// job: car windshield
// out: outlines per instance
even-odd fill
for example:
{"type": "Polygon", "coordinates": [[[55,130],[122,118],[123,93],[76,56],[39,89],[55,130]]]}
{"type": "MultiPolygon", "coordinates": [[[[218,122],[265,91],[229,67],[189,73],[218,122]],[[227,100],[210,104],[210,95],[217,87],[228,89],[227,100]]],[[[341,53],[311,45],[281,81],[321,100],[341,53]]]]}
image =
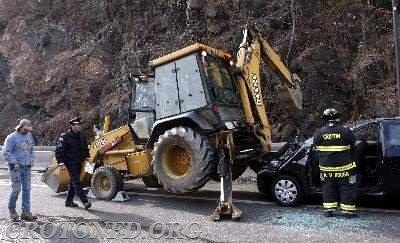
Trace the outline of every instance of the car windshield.
{"type": "Polygon", "coordinates": [[[207,56],[204,63],[203,63],[209,83],[211,94],[216,102],[222,104],[238,104],[239,100],[236,93],[235,88],[233,84],[231,76],[228,69],[228,64],[224,60],[210,56],[207,56]]]}

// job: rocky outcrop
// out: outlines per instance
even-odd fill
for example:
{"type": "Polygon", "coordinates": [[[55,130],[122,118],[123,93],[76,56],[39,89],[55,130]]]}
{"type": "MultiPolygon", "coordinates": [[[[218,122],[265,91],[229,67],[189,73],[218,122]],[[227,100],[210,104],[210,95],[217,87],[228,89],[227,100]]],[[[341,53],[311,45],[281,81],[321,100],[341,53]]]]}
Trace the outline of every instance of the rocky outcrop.
{"type": "Polygon", "coordinates": [[[396,94],[393,62],[394,58],[391,16],[390,10],[382,9],[362,0],[347,1],[263,0],[204,1],[196,0],[113,0],[66,1],[62,0],[2,0],[0,10],[0,140],[1,142],[22,117],[31,119],[35,127],[35,138],[38,144],[52,144],[66,127],[67,119],[80,114],[84,119],[88,134],[92,125],[100,123],[105,114],[111,114],[114,127],[126,122],[127,96],[125,78],[128,72],[149,72],[147,65],[148,61],[195,42],[200,42],[235,53],[241,40],[241,28],[247,23],[256,23],[265,31],[271,44],[280,54],[283,61],[303,78],[305,110],[298,114],[288,114],[278,101],[274,87],[278,82],[266,71],[263,76],[271,80],[264,88],[268,106],[268,114],[273,125],[275,140],[298,134],[307,136],[312,133],[315,127],[322,124],[318,114],[328,106],[336,107],[344,113],[344,120],[354,120],[376,116],[393,116],[396,109],[396,94]]]}

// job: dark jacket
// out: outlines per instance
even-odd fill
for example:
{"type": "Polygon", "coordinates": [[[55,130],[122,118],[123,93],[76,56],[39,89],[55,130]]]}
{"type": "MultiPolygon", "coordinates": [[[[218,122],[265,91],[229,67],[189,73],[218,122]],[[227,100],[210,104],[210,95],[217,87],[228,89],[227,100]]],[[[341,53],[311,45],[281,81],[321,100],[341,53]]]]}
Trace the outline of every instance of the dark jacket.
{"type": "Polygon", "coordinates": [[[351,130],[341,125],[337,124],[333,124],[333,126],[325,126],[315,132],[314,137],[314,143],[318,152],[320,169],[322,171],[332,172],[336,172],[349,171],[354,169],[356,165],[352,158],[352,151],[354,147],[356,139],[354,135],[351,130]]]}
{"type": "Polygon", "coordinates": [[[70,128],[67,133],[62,134],[58,141],[56,148],[55,155],[58,163],[64,163],[66,166],[71,165],[80,165],[85,159],[89,157],[89,153],[87,141],[86,136],[82,133],[74,133],[70,128]]]}

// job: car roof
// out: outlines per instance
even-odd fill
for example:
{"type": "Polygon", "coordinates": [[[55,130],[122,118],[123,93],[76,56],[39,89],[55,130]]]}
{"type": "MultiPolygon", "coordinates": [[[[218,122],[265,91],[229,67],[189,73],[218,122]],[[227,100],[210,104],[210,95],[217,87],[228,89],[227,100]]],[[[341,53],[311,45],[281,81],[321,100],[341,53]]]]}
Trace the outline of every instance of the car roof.
{"type": "Polygon", "coordinates": [[[395,117],[391,118],[377,118],[368,120],[360,121],[354,123],[346,124],[344,125],[352,130],[372,124],[376,124],[386,122],[399,122],[400,124],[400,117],[395,117]]]}

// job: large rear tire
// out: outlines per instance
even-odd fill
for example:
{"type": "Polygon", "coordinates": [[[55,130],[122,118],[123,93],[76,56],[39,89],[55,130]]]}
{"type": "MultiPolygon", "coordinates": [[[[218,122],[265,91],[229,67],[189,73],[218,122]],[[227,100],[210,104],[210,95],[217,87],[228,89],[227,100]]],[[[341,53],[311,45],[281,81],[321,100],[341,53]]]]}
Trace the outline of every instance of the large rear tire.
{"type": "Polygon", "coordinates": [[[177,127],[166,131],[158,140],[154,145],[154,149],[152,153],[153,158],[151,163],[153,167],[154,174],[158,179],[159,183],[168,191],[176,193],[184,193],[196,191],[203,187],[210,178],[214,167],[214,160],[213,151],[206,138],[204,138],[198,133],[187,127],[177,127]]]}
{"type": "Polygon", "coordinates": [[[109,165],[105,165],[107,166],[102,166],[96,169],[93,176],[91,180],[91,188],[94,195],[99,199],[108,200],[112,200],[116,195],[119,191],[123,190],[123,179],[121,175],[118,170],[113,167],[109,165]]]}

